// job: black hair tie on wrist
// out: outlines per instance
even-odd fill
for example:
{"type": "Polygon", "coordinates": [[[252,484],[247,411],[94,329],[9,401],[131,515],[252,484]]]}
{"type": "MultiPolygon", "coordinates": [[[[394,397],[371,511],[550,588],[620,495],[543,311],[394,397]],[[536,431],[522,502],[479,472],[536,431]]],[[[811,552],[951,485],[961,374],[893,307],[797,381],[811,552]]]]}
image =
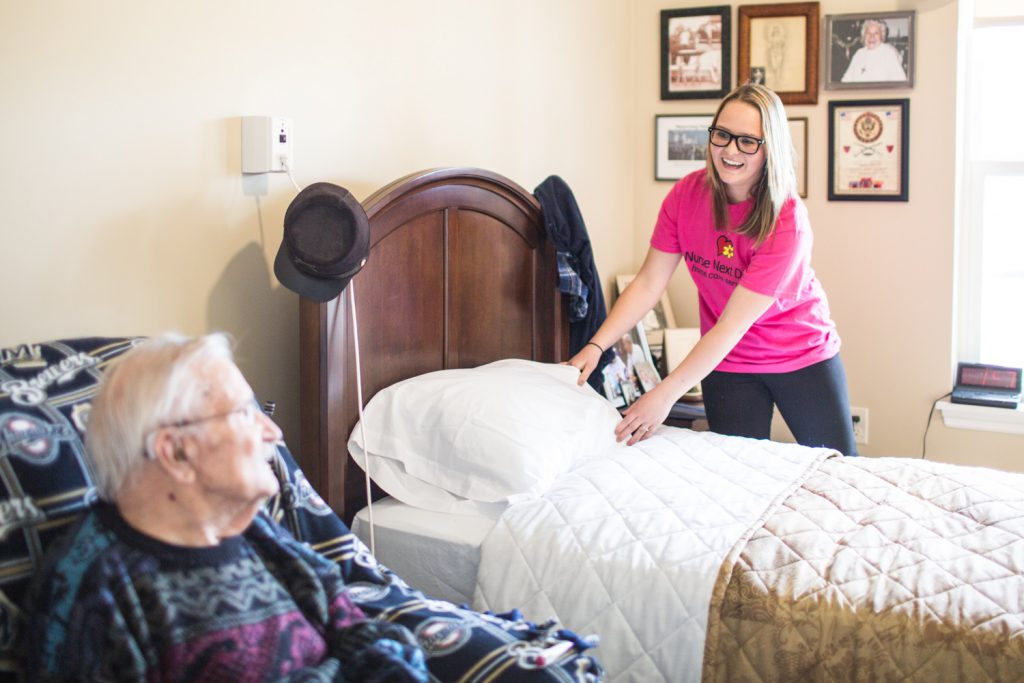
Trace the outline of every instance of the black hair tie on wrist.
{"type": "Polygon", "coordinates": [[[591,341],[592,342],[588,342],[584,345],[590,345],[595,347],[598,348],[602,355],[605,353],[605,350],[595,343],[591,341]]]}

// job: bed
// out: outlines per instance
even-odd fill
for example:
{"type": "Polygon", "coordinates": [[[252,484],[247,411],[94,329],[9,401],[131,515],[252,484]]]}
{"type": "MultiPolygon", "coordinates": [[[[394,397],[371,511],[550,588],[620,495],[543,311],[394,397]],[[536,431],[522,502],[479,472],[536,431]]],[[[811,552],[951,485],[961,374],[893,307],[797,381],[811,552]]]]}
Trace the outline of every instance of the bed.
{"type": "Polygon", "coordinates": [[[899,458],[844,458],[831,451],[661,427],[653,437],[632,448],[609,443],[608,434],[618,415],[594,392],[575,387],[570,368],[553,364],[566,358],[567,326],[552,246],[545,238],[544,216],[532,196],[507,178],[476,169],[446,169],[415,174],[387,186],[364,202],[371,224],[371,258],[354,280],[367,408],[359,433],[350,313],[346,302],[302,303],[300,337],[302,372],[302,464],[331,506],[350,521],[367,503],[362,462],[393,499],[386,504],[377,553],[421,567],[424,583],[465,596],[467,573],[476,575],[472,599],[475,609],[522,608],[530,619],[554,616],[571,629],[601,635],[600,658],[612,681],[758,680],[851,680],[991,681],[1024,680],[1024,476],[899,458]],[[475,520],[475,535],[443,538],[458,517],[475,520]],[[389,517],[393,511],[426,524],[409,525],[389,517]],[[455,564],[458,587],[441,578],[455,564]]]}

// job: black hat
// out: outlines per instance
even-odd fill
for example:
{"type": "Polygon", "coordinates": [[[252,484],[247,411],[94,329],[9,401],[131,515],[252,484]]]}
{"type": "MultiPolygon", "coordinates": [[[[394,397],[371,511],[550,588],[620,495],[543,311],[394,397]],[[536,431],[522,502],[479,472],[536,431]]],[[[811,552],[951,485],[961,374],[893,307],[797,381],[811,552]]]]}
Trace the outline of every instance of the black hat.
{"type": "Polygon", "coordinates": [[[330,183],[320,182],[303,189],[290,204],[285,214],[283,239],[274,263],[274,273],[284,286],[304,297],[321,302],[332,300],[339,295],[351,279],[365,265],[369,252],[369,226],[367,216],[359,202],[345,189],[330,183]]]}

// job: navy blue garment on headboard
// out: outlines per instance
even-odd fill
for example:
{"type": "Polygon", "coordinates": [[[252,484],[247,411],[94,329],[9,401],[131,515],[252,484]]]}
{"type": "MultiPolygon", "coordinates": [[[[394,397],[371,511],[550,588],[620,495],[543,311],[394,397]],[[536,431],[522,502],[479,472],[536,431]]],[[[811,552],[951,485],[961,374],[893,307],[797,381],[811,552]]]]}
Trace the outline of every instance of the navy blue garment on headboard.
{"type": "MultiPolygon", "coordinates": [[[[545,179],[533,192],[540,204],[545,228],[557,251],[570,253],[574,259],[580,278],[587,289],[587,313],[582,319],[570,321],[569,351],[570,357],[582,349],[605,320],[607,313],[601,283],[594,260],[590,241],[585,224],[572,191],[561,177],[553,175],[545,179]]],[[[611,358],[610,350],[605,352],[595,371],[590,375],[588,382],[598,393],[603,393],[602,369],[611,358]]]]}

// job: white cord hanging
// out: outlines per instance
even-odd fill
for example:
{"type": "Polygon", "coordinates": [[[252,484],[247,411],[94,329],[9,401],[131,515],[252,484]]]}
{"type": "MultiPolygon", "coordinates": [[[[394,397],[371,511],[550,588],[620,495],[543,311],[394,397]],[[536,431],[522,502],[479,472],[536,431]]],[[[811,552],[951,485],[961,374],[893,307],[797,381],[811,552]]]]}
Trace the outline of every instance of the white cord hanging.
{"type": "Polygon", "coordinates": [[[376,554],[375,547],[375,530],[372,499],[369,451],[367,445],[363,412],[364,403],[363,399],[358,328],[353,279],[348,283],[349,301],[349,308],[351,312],[356,378],[357,404],[359,417],[360,439],[363,447],[365,487],[370,530],[370,546],[371,554],[376,554]]]}

